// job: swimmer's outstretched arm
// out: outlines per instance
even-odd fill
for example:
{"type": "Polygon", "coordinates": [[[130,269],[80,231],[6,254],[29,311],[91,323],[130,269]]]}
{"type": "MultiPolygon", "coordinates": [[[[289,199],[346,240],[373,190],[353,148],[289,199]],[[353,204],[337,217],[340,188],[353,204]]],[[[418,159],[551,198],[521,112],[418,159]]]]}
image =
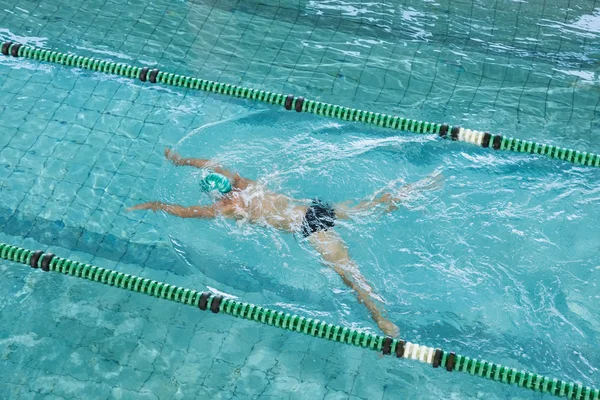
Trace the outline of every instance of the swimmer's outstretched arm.
{"type": "Polygon", "coordinates": [[[184,218],[214,218],[217,214],[217,210],[210,206],[189,206],[189,207],[178,205],[173,205],[155,201],[153,202],[147,202],[133,206],[127,209],[127,211],[142,210],[151,210],[155,212],[161,210],[173,215],[184,218]]]}
{"type": "Polygon", "coordinates": [[[184,158],[175,152],[174,152],[169,148],[165,148],[164,154],[166,159],[170,160],[174,165],[179,166],[192,166],[198,168],[203,168],[212,167],[210,159],[186,158],[184,158]]]}
{"type": "Polygon", "coordinates": [[[184,158],[174,152],[169,148],[165,148],[165,157],[177,166],[190,166],[202,169],[205,168],[210,168],[215,172],[223,175],[230,179],[234,185],[239,187],[245,185],[251,184],[253,181],[249,179],[241,177],[238,173],[223,168],[215,164],[210,159],[188,158],[184,158]]]}

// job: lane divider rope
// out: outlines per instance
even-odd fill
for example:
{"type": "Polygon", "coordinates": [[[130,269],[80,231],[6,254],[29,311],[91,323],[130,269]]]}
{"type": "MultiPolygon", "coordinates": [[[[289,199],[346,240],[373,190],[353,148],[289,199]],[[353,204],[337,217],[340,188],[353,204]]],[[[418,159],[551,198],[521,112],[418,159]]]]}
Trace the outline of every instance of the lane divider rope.
{"type": "Polygon", "coordinates": [[[552,395],[577,400],[600,400],[600,390],[577,383],[554,379],[533,373],[524,371],[434,348],[405,341],[332,324],[316,319],[308,318],[262,307],[207,292],[202,292],[91,265],[58,257],[53,254],[21,248],[0,242],[0,258],[47,272],[52,271],[159,298],[173,301],[217,314],[224,314],[319,338],[352,345],[379,352],[384,354],[417,361],[431,365],[434,369],[440,367],[450,372],[462,372],[552,395]]]}
{"type": "Polygon", "coordinates": [[[575,150],[502,136],[445,124],[433,123],[341,106],[307,99],[301,96],[286,95],[229,84],[217,82],[170,73],[154,68],[134,66],[33,47],[5,40],[1,45],[1,51],[4,56],[20,57],[127,77],[145,82],[157,83],[221,94],[281,106],[288,110],[299,112],[305,112],[346,121],[360,122],[379,127],[415,133],[436,135],[456,141],[467,142],[484,148],[542,155],[552,158],[587,166],[600,167],[600,155],[589,152],[575,150]]]}

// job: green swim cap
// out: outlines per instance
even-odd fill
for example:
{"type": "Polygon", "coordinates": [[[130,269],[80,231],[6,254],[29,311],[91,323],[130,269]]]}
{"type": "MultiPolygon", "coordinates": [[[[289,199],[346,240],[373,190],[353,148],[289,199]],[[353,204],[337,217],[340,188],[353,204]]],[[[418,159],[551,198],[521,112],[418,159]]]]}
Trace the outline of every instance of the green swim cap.
{"type": "Polygon", "coordinates": [[[200,181],[200,186],[201,190],[208,193],[214,190],[218,191],[222,194],[226,194],[232,190],[231,182],[228,178],[221,174],[215,173],[210,173],[200,181]]]}

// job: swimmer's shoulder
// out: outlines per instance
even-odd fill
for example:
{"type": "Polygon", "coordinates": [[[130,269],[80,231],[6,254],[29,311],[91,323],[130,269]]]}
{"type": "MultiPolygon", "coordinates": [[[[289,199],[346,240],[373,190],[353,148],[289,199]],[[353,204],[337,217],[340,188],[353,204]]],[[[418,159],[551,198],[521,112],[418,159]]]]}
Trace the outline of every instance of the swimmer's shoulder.
{"type": "Polygon", "coordinates": [[[240,208],[243,207],[243,202],[241,202],[239,196],[227,196],[213,205],[217,212],[225,216],[235,216],[240,208]]]}
{"type": "Polygon", "coordinates": [[[242,191],[246,189],[250,186],[255,184],[256,182],[250,179],[245,178],[236,173],[233,179],[233,186],[242,191]]]}

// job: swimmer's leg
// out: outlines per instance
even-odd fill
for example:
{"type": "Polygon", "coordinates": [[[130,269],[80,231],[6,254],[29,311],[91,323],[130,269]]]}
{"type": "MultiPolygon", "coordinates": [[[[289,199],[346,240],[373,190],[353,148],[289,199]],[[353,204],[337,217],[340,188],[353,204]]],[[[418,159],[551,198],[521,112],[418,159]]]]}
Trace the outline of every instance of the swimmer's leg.
{"type": "Polygon", "coordinates": [[[334,208],[338,219],[350,219],[352,215],[376,209],[380,205],[385,205],[383,212],[391,212],[398,208],[397,204],[409,198],[414,193],[435,190],[441,187],[443,177],[441,173],[436,171],[419,181],[402,186],[396,193],[385,193],[378,195],[374,194],[372,200],[362,201],[353,206],[346,202],[336,204],[334,208]]]}
{"type": "Polygon", "coordinates": [[[379,309],[373,298],[374,295],[373,290],[361,274],[355,262],[350,258],[347,247],[339,235],[333,230],[326,231],[319,231],[314,233],[308,237],[310,243],[322,257],[325,265],[329,266],[335,270],[340,276],[345,284],[356,292],[359,302],[363,303],[369,311],[373,319],[384,333],[396,338],[399,334],[399,328],[385,317],[383,312],[379,309]]]}

